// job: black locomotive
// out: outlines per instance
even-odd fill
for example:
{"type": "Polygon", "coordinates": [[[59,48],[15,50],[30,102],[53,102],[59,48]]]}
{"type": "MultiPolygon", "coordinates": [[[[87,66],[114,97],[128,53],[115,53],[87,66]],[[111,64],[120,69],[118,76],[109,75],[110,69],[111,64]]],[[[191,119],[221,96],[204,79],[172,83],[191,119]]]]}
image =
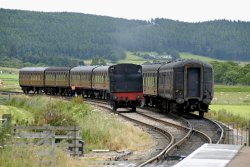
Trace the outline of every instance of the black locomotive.
{"type": "Polygon", "coordinates": [[[199,111],[199,115],[202,117],[204,116],[204,112],[208,112],[208,107],[213,97],[213,69],[211,65],[205,62],[200,61],[196,60],[185,60],[183,61],[173,62],[162,65],[161,64],[145,65],[142,66],[143,72],[143,90],[145,101],[145,106],[150,105],[160,109],[166,112],[172,111],[183,112],[189,113],[187,112],[199,111]]]}

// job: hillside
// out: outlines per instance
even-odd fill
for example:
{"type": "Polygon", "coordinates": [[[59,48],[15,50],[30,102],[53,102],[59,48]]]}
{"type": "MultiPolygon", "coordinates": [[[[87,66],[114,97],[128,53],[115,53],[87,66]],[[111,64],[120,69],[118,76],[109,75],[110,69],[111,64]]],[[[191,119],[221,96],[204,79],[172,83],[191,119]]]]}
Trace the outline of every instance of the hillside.
{"type": "Polygon", "coordinates": [[[36,64],[73,66],[81,63],[83,59],[89,59],[96,55],[115,62],[125,57],[125,51],[132,51],[155,52],[162,53],[171,51],[186,52],[218,59],[223,60],[250,60],[250,23],[246,22],[221,20],[197,23],[188,23],[164,19],[155,19],[150,21],[132,20],[85,14],[75,13],[51,13],[37,12],[14,10],[0,9],[0,54],[1,66],[9,66],[11,65],[18,66],[22,63],[29,64],[29,63],[36,64]]]}

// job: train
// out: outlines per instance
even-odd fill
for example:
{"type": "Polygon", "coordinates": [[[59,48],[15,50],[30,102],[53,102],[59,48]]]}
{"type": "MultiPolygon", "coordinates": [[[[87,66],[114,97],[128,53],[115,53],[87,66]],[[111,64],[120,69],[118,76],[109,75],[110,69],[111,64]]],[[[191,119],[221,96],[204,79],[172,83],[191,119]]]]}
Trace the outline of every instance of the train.
{"type": "Polygon", "coordinates": [[[214,83],[213,74],[213,67],[208,63],[197,60],[180,60],[182,61],[171,62],[163,64],[135,65],[136,64],[120,64],[108,66],[80,66],[72,68],[66,67],[31,67],[21,69],[19,73],[19,82],[25,94],[31,91],[37,93],[71,95],[73,89],[76,94],[80,94],[85,97],[99,98],[108,100],[114,111],[117,111],[118,108],[130,107],[132,111],[136,111],[136,107],[145,105],[157,108],[164,112],[176,112],[181,114],[198,111],[200,117],[203,117],[205,112],[208,112],[210,104],[214,95],[213,87],[214,83]]]}
{"type": "Polygon", "coordinates": [[[129,63],[125,64],[119,64],[107,66],[80,66],[71,68],[67,67],[26,67],[19,70],[19,84],[23,91],[23,92],[27,94],[31,92],[39,94],[43,93],[47,94],[56,95],[75,95],[73,94],[81,95],[84,97],[88,97],[104,99],[108,100],[114,111],[117,111],[118,108],[131,108],[132,111],[136,111],[136,107],[140,106],[143,100],[142,70],[141,65],[130,64],[129,63]]]}
{"type": "Polygon", "coordinates": [[[167,63],[165,64],[159,64],[143,65],[142,68],[143,82],[143,86],[144,102],[145,106],[152,106],[159,109],[164,112],[176,112],[182,114],[191,112],[198,111],[200,117],[203,117],[205,112],[208,112],[209,108],[208,108],[213,98],[214,94],[213,88],[214,84],[213,73],[213,67],[208,63],[202,61],[196,60],[185,60],[167,63]]]}

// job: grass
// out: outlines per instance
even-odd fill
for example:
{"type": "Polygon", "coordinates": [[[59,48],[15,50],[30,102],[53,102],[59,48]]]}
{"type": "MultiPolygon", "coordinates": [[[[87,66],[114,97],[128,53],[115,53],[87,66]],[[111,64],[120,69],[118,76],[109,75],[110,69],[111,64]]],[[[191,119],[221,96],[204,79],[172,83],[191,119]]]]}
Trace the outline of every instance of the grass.
{"type": "Polygon", "coordinates": [[[122,60],[119,60],[118,63],[129,63],[138,64],[142,64],[147,61],[142,57],[136,55],[132,52],[126,52],[126,58],[122,60]]]}
{"type": "Polygon", "coordinates": [[[182,53],[178,53],[180,54],[180,58],[183,59],[196,59],[209,62],[214,61],[220,61],[220,60],[207,57],[193,54],[184,52],[180,52],[182,53]]]}
{"type": "Polygon", "coordinates": [[[227,123],[237,122],[241,124],[244,127],[248,126],[248,125],[250,118],[250,87],[248,86],[241,86],[237,85],[237,86],[215,85],[215,90],[214,97],[212,103],[209,108],[212,109],[206,115],[206,116],[222,122],[227,123]]]}
{"type": "MultiPolygon", "coordinates": [[[[34,167],[47,166],[51,166],[49,165],[43,165],[41,164],[41,160],[50,160],[52,159],[48,156],[39,156],[38,153],[47,149],[42,146],[33,146],[35,145],[17,147],[13,145],[10,145],[0,151],[0,166],[9,167],[34,167]]],[[[87,162],[83,161],[84,160],[74,158],[67,155],[63,152],[60,149],[56,148],[55,153],[56,151],[55,166],[65,167],[74,166],[78,167],[83,166],[87,167],[88,166],[87,162]]]]}
{"type": "MultiPolygon", "coordinates": [[[[147,61],[142,57],[138,56],[137,56],[132,52],[126,52],[126,56],[125,59],[118,60],[117,63],[129,63],[138,64],[142,64],[147,61]]],[[[90,65],[92,61],[91,59],[86,59],[88,60],[84,60],[85,65],[90,65]]],[[[106,59],[105,58],[105,62],[108,64],[112,64],[110,60],[106,59]]]]}
{"type": "Polygon", "coordinates": [[[250,86],[236,85],[215,85],[214,90],[216,92],[250,92],[250,86]]]}
{"type": "Polygon", "coordinates": [[[214,93],[214,97],[212,103],[212,104],[219,105],[250,105],[250,92],[216,92],[214,93]]]}
{"type": "Polygon", "coordinates": [[[0,67],[0,73],[10,73],[8,74],[12,73],[17,74],[18,73],[18,69],[16,68],[0,67]]]}
{"type": "Polygon", "coordinates": [[[225,123],[233,123],[238,122],[241,128],[242,127],[247,127],[249,122],[250,114],[250,112],[248,108],[247,109],[246,107],[244,112],[241,107],[237,106],[210,106],[211,109],[213,109],[209,112],[204,115],[206,115],[205,117],[211,118],[218,121],[225,123]]]}
{"type": "Polygon", "coordinates": [[[23,124],[28,125],[40,125],[46,123],[56,126],[79,125],[81,129],[80,133],[81,136],[86,143],[85,151],[87,152],[93,149],[128,150],[132,150],[143,149],[151,145],[152,141],[148,134],[135,127],[130,123],[121,122],[117,115],[107,113],[94,109],[87,105],[82,102],[82,97],[76,97],[73,101],[69,102],[58,99],[49,98],[44,96],[29,97],[25,96],[13,96],[3,105],[0,106],[0,114],[7,113],[11,113],[13,123],[23,124]],[[127,133],[120,133],[125,132],[127,133]]]}
{"type": "Polygon", "coordinates": [[[18,74],[16,73],[9,74],[5,73],[1,73],[3,74],[0,74],[0,81],[1,79],[0,86],[0,90],[12,90],[16,91],[20,90],[18,74]]]}
{"type": "Polygon", "coordinates": [[[211,105],[210,109],[212,110],[219,111],[221,110],[226,111],[230,113],[244,117],[250,119],[250,107],[247,105],[211,105]]]}

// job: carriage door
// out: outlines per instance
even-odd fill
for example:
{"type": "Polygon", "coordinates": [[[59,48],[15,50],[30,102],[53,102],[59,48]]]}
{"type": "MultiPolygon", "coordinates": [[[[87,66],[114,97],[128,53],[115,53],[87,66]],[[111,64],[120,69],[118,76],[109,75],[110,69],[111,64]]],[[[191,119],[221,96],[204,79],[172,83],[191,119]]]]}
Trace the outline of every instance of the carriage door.
{"type": "Polygon", "coordinates": [[[190,97],[200,97],[200,68],[188,68],[187,71],[187,96],[190,97]]]}

